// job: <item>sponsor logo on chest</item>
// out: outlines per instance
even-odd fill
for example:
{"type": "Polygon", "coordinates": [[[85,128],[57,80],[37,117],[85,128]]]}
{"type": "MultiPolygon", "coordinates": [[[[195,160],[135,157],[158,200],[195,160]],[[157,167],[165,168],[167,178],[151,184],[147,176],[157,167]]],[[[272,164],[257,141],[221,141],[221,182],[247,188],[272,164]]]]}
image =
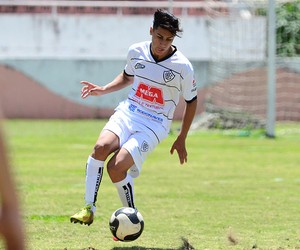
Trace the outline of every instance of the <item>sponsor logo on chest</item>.
{"type": "Polygon", "coordinates": [[[157,104],[164,105],[164,101],[163,96],[162,89],[148,85],[144,83],[139,83],[138,87],[136,91],[135,96],[136,96],[143,100],[147,101],[151,103],[155,103],[157,104]]]}

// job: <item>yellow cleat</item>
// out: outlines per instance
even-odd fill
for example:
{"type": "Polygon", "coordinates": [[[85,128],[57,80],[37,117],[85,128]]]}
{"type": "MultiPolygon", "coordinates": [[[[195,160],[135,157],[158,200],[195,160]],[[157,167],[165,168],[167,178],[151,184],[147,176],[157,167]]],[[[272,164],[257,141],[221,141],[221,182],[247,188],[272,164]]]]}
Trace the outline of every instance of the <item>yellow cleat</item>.
{"type": "Polygon", "coordinates": [[[94,214],[92,210],[92,205],[88,205],[83,208],[82,209],[82,210],[70,217],[70,222],[73,223],[78,223],[88,225],[88,226],[93,223],[94,215],[94,214]]]}

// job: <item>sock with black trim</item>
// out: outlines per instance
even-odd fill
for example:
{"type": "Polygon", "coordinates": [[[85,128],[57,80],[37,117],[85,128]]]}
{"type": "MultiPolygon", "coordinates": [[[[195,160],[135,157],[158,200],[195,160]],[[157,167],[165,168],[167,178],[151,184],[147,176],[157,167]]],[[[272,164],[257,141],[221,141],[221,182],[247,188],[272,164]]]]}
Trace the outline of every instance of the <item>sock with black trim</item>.
{"type": "Polygon", "coordinates": [[[127,174],[126,178],[123,180],[119,182],[114,183],[117,189],[121,202],[124,207],[130,207],[135,208],[134,203],[134,184],[133,179],[131,176],[127,174]]]}
{"type": "Polygon", "coordinates": [[[96,208],[95,206],[97,199],[98,192],[102,178],[103,174],[104,165],[104,161],[100,161],[93,158],[93,157],[89,156],[87,161],[86,168],[86,178],[85,185],[86,183],[85,200],[86,204],[91,204],[93,212],[95,212],[96,208]]]}

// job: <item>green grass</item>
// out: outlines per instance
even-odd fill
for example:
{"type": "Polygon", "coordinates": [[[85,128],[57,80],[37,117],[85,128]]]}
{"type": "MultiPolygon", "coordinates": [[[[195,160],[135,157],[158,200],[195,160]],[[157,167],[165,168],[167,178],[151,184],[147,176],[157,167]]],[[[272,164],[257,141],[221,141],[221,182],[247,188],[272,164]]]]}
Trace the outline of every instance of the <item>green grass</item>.
{"type": "MultiPolygon", "coordinates": [[[[135,182],[136,203],[145,220],[145,229],[141,237],[136,242],[126,243],[112,241],[108,225],[108,221],[112,212],[121,206],[115,187],[111,183],[106,172],[98,196],[98,208],[94,222],[90,227],[69,223],[69,217],[83,206],[85,162],[105,121],[67,121],[9,120],[5,124],[10,151],[22,204],[22,212],[26,229],[29,250],[80,249],[92,248],[105,250],[138,249],[158,249],[163,250],[180,249],[182,245],[181,237],[186,238],[195,249],[228,249],[232,250],[243,249],[300,249],[300,124],[278,125],[276,131],[277,139],[266,139],[260,131],[254,131],[248,137],[238,136],[246,134],[238,131],[201,131],[190,133],[187,143],[189,153],[187,165],[181,166],[176,155],[169,155],[170,146],[177,136],[174,132],[161,144],[157,147],[144,164],[142,174],[135,182]]],[[[174,124],[175,131],[178,125],[174,124]]]]}

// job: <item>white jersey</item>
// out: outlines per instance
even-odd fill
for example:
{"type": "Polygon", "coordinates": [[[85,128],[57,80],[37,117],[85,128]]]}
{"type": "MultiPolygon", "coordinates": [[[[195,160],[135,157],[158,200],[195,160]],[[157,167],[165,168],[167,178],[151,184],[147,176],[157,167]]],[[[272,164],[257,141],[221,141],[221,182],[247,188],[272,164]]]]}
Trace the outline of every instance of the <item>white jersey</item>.
{"type": "Polygon", "coordinates": [[[127,58],[127,63],[124,70],[127,75],[134,76],[134,81],[127,99],[117,107],[125,112],[134,120],[149,126],[154,129],[158,127],[160,123],[164,129],[169,132],[174,113],[181,94],[186,101],[190,101],[197,97],[197,90],[194,75],[193,67],[187,58],[174,46],[175,49],[171,55],[159,61],[154,60],[151,51],[151,42],[147,41],[131,45],[127,58]]]}

